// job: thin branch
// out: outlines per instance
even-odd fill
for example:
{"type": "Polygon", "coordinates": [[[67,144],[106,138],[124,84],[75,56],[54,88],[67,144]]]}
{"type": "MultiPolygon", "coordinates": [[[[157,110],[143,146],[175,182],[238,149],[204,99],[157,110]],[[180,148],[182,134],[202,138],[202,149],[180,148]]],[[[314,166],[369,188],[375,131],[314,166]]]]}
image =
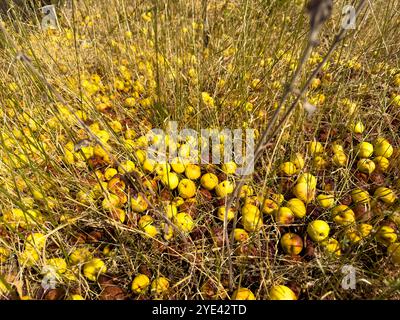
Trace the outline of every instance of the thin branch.
{"type": "MultiPolygon", "coordinates": [[[[279,104],[268,124],[267,128],[261,137],[254,151],[254,161],[250,164],[248,164],[244,172],[249,172],[252,164],[255,164],[264,151],[266,146],[288,118],[300,100],[302,96],[307,90],[313,79],[325,64],[339,44],[345,37],[348,30],[342,27],[339,32],[335,37],[334,41],[324,58],[318,65],[309,77],[302,89],[295,100],[287,111],[274,131],[274,128],[280,113],[289,95],[295,92],[295,84],[314,47],[318,45],[318,35],[323,23],[327,20],[330,15],[328,7],[330,1],[318,0],[313,0],[308,7],[310,14],[310,25],[311,25],[308,42],[295,72],[286,88],[279,104]]],[[[229,240],[227,228],[227,214],[233,203],[237,198],[247,178],[245,177],[240,179],[236,185],[234,190],[227,202],[224,220],[224,242],[227,251],[230,277],[229,283],[231,291],[233,287],[233,268],[231,256],[231,248],[230,244],[234,239],[229,240]]],[[[361,0],[356,9],[356,16],[360,13],[368,0],[361,0]]]]}

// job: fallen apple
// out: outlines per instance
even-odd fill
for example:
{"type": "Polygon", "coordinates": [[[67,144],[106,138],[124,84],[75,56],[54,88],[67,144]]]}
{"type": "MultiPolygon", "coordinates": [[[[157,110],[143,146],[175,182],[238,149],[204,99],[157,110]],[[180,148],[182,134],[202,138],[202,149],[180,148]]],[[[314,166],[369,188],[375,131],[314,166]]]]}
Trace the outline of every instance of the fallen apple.
{"type": "Polygon", "coordinates": [[[285,225],[289,224],[293,222],[295,218],[295,216],[291,209],[290,209],[287,207],[280,207],[274,214],[275,221],[279,224],[285,224],[285,225]]]}
{"type": "Polygon", "coordinates": [[[233,294],[232,296],[232,300],[255,300],[255,297],[253,293],[249,289],[245,288],[238,288],[233,294]]]}
{"type": "Polygon", "coordinates": [[[307,232],[310,237],[313,241],[318,242],[325,240],[329,235],[330,229],[329,225],[324,221],[322,220],[315,220],[311,222],[310,222],[307,227],[307,232]]]}
{"type": "Polygon", "coordinates": [[[296,218],[304,218],[306,214],[306,207],[304,203],[304,202],[297,198],[291,198],[293,199],[288,200],[286,204],[286,208],[287,206],[293,213],[296,218]]]}
{"type": "Polygon", "coordinates": [[[395,193],[391,189],[384,187],[379,187],[375,190],[374,195],[374,197],[388,204],[392,204],[396,201],[397,197],[395,193]]]}
{"type": "Polygon", "coordinates": [[[196,187],[195,183],[191,180],[187,179],[183,179],[179,182],[178,187],[178,191],[180,196],[184,199],[186,199],[194,197],[196,193],[196,187]]]}
{"type": "Polygon", "coordinates": [[[218,178],[215,174],[211,173],[205,173],[201,178],[200,182],[202,186],[203,187],[208,190],[210,191],[214,189],[218,184],[218,178]]]}
{"type": "Polygon", "coordinates": [[[280,241],[281,246],[283,250],[286,254],[293,255],[299,255],[303,248],[303,243],[302,238],[298,235],[290,232],[283,235],[280,241]]]}
{"type": "Polygon", "coordinates": [[[355,215],[352,209],[345,205],[339,205],[335,207],[331,210],[333,221],[340,225],[348,225],[355,222],[355,215]]]}
{"type": "Polygon", "coordinates": [[[282,285],[275,285],[277,286],[273,286],[269,291],[269,296],[270,300],[297,300],[297,296],[296,295],[289,287],[282,285]]]}
{"type": "Polygon", "coordinates": [[[373,153],[374,149],[372,144],[367,142],[360,142],[356,149],[357,153],[357,156],[360,158],[369,158],[373,153]]]}
{"type": "Polygon", "coordinates": [[[377,241],[385,246],[389,246],[392,243],[396,242],[397,238],[397,236],[396,232],[392,227],[384,225],[384,226],[379,227],[375,235],[375,238],[377,241]]]}
{"type": "Polygon", "coordinates": [[[234,189],[234,187],[233,183],[228,180],[225,180],[221,182],[215,187],[215,191],[218,197],[226,197],[227,195],[232,193],[234,189]]]}
{"type": "Polygon", "coordinates": [[[150,280],[148,276],[144,274],[138,274],[133,280],[131,285],[131,289],[134,293],[139,294],[144,294],[147,290],[150,284],[150,280]]]}

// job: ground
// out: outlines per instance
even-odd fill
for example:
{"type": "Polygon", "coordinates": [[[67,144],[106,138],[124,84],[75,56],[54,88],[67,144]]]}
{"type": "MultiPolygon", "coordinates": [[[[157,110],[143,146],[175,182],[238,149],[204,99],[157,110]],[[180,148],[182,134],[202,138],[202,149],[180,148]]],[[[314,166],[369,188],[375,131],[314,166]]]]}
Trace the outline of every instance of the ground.
{"type": "Polygon", "coordinates": [[[0,139],[0,296],[4,299],[332,299],[399,299],[400,232],[400,133],[399,1],[379,0],[367,3],[356,17],[355,28],[347,30],[345,38],[326,56],[344,24],[341,10],[349,3],[335,0],[332,14],[321,28],[316,45],[305,62],[300,59],[309,43],[309,15],[304,1],[262,0],[119,1],[79,0],[56,5],[57,28],[42,28],[42,11],[3,16],[0,31],[0,139]],[[245,130],[253,131],[256,144],[267,132],[271,132],[249,175],[240,175],[240,160],[211,163],[211,156],[228,149],[229,134],[241,128],[245,142],[245,130]],[[217,134],[209,156],[190,157],[196,145],[205,144],[202,132],[217,134]],[[168,157],[176,151],[177,161],[151,160],[150,146],[167,146],[168,157]],[[192,129],[199,136],[185,137],[182,132],[174,140],[171,128],[176,124],[177,130],[192,129]],[[243,181],[244,185],[229,207],[235,188],[243,181]],[[294,84],[289,86],[297,68],[302,68],[294,84]],[[153,128],[165,131],[167,136],[149,131],[153,128]],[[278,121],[271,123],[275,113],[278,121]]]}

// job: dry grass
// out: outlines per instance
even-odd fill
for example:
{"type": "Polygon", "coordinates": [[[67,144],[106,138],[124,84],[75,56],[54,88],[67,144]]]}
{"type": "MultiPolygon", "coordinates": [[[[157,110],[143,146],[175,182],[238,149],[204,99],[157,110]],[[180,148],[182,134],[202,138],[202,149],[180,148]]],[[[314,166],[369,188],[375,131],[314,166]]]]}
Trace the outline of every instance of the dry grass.
{"type": "MultiPolygon", "coordinates": [[[[167,242],[163,236],[163,201],[178,196],[178,192],[165,190],[156,175],[144,172],[135,151],[141,148],[139,138],[153,128],[165,128],[169,121],[177,121],[180,128],[192,128],[199,131],[204,128],[255,128],[257,137],[264,131],[307,43],[308,21],[303,1],[194,1],[101,1],[82,0],[58,9],[60,30],[44,32],[37,28],[40,19],[3,21],[8,39],[0,32],[3,48],[0,52],[1,157],[0,170],[0,250],[0,291],[4,297],[59,298],[79,294],[86,299],[125,297],[147,299],[157,297],[151,291],[138,295],[131,291],[132,280],[139,273],[148,274],[151,280],[161,276],[169,279],[171,288],[160,297],[167,299],[185,299],[232,298],[228,276],[233,278],[234,289],[245,287],[251,289],[257,299],[266,299],[272,285],[287,284],[302,299],[398,299],[399,270],[388,258],[387,249],[376,240],[375,234],[381,225],[399,221],[399,200],[390,205],[372,197],[378,184],[390,188],[398,195],[400,187],[400,114],[399,21],[394,18],[400,9],[398,1],[373,1],[357,20],[357,30],[352,31],[318,74],[318,79],[271,141],[248,183],[261,198],[281,193],[289,200],[299,173],[311,171],[317,178],[317,194],[332,191],[336,204],[347,203],[356,211],[357,207],[349,198],[352,190],[359,187],[370,192],[371,200],[361,218],[374,227],[371,234],[357,243],[350,243],[348,232],[362,221],[344,227],[334,223],[329,210],[321,208],[315,200],[308,204],[306,217],[283,226],[264,213],[262,229],[250,233],[247,242],[232,242],[232,272],[231,276],[223,234],[223,222],[216,217],[215,209],[226,200],[198,191],[192,204],[188,201],[178,209],[192,214],[196,225],[190,235],[178,233],[167,242]],[[373,142],[379,135],[387,138],[395,149],[388,169],[368,176],[357,171],[357,144],[362,141],[373,142]],[[325,220],[331,225],[330,237],[337,239],[341,247],[341,256],[326,253],[322,246],[308,239],[306,229],[309,222],[317,218],[325,220]],[[92,255],[104,261],[111,280],[103,276],[93,282],[83,274],[83,264],[72,264],[71,253],[78,248],[87,248],[92,255]],[[133,175],[120,170],[120,177],[125,177],[126,189],[118,192],[101,182],[106,168],[114,168],[127,159],[137,164],[133,175]],[[43,269],[51,258],[63,258],[67,264],[67,271],[57,269],[57,291],[45,292],[42,287],[43,269]],[[298,233],[307,245],[299,256],[286,256],[279,243],[281,236],[288,231],[298,233]],[[144,188],[140,181],[156,181],[154,191],[146,190],[149,207],[144,213],[133,212],[129,202],[144,188]],[[114,192],[129,203],[119,205],[127,216],[122,224],[102,205],[114,192]],[[305,160],[304,168],[291,177],[283,176],[278,167],[297,153],[301,153],[305,160]],[[43,247],[36,244],[34,261],[22,261],[27,249],[27,236],[33,233],[42,233],[47,240],[43,247]],[[355,290],[344,290],[341,285],[344,264],[356,268],[357,286],[355,290]],[[323,143],[326,165],[320,168],[309,152],[309,142],[315,140],[323,143]],[[144,214],[152,216],[160,234],[152,239],[137,223],[144,214]],[[334,141],[341,143],[348,158],[346,164],[338,167],[332,163],[334,141]],[[359,120],[366,126],[362,134],[355,134],[350,127],[359,120]],[[91,138],[91,147],[72,150],[80,140],[91,138]],[[310,117],[303,107],[306,100],[318,107],[310,117]],[[23,219],[10,218],[10,209],[22,209],[23,219]],[[204,100],[204,91],[212,97],[212,102],[204,100]],[[17,58],[18,53],[26,54],[27,60],[17,58]],[[106,289],[111,282],[114,289],[106,289]]],[[[306,64],[299,80],[299,87],[324,56],[340,28],[341,8],[348,2],[336,0],[333,15],[321,32],[320,43],[306,64]]],[[[221,180],[225,179],[219,166],[203,166],[202,170],[215,172],[221,180]]],[[[241,208],[245,200],[237,201],[237,227],[242,228],[241,208]]],[[[295,98],[292,94],[284,107],[288,108],[295,98]]],[[[234,227],[231,221],[227,226],[230,234],[234,227]]],[[[240,177],[228,176],[233,181],[240,177]]]]}

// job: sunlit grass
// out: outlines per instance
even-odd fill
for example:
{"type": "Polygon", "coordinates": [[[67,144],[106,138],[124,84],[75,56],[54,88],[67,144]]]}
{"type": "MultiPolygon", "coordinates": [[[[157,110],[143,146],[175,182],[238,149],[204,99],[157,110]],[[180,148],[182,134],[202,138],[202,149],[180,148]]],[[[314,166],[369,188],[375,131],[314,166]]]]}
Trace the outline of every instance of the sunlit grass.
{"type": "MultiPolygon", "coordinates": [[[[398,298],[398,270],[388,255],[388,244],[375,235],[384,224],[391,226],[395,243],[399,218],[399,200],[386,201],[374,192],[378,186],[387,187],[399,196],[399,136],[400,111],[399,27],[392,13],[399,9],[397,1],[374,1],[357,20],[357,29],[351,32],[318,74],[305,96],[268,145],[246,187],[254,192],[234,203],[235,217],[228,225],[229,234],[236,228],[245,228],[248,239],[232,242],[232,275],[230,270],[224,236],[224,223],[217,216],[217,208],[226,204],[226,198],[217,198],[215,191],[208,192],[197,179],[195,194],[178,206],[180,191],[164,188],[161,174],[154,173],[151,163],[141,158],[147,147],[145,136],[151,128],[166,129],[169,121],[177,121],[179,129],[255,129],[256,139],[264,132],[307,43],[308,18],[302,1],[155,1],[149,2],[80,0],[57,8],[60,29],[44,31],[39,29],[40,13],[30,19],[4,19],[0,50],[1,159],[0,175],[0,293],[6,297],[52,298],[42,285],[44,267],[50,264],[55,271],[58,291],[51,291],[54,298],[72,298],[74,294],[87,299],[126,297],[145,299],[157,298],[176,299],[238,298],[232,290],[247,287],[257,299],[268,299],[273,285],[287,285],[301,299],[329,299],[398,298]],[[347,226],[336,223],[329,208],[324,208],[315,198],[308,203],[306,216],[280,225],[278,213],[263,214],[262,227],[244,225],[243,209],[247,203],[263,211],[265,198],[283,208],[295,194],[294,188],[301,174],[307,171],[316,177],[316,194],[332,194],[335,205],[346,204],[356,213],[356,221],[347,226]],[[371,175],[359,172],[357,147],[361,141],[374,142],[378,136],[388,139],[394,150],[385,169],[378,166],[371,175]],[[341,255],[331,254],[307,235],[307,225],[314,219],[326,220],[330,226],[329,237],[339,241],[341,255]],[[305,245],[299,255],[291,256],[282,251],[280,239],[287,231],[300,235],[305,245]],[[138,274],[148,275],[150,283],[161,277],[168,279],[169,287],[159,287],[159,293],[146,287],[146,278],[139,279],[147,289],[140,292],[132,288],[132,282],[138,274]],[[344,265],[354,266],[358,283],[356,290],[344,290],[341,285],[344,265]],[[190,223],[168,215],[164,201],[176,203],[178,212],[187,212],[193,219],[194,227],[189,234],[190,223]],[[351,198],[351,191],[357,188],[368,190],[370,198],[364,209],[351,198]],[[357,230],[361,223],[371,224],[372,232],[359,241],[352,243],[350,233],[357,230]],[[89,255],[75,261],[70,255],[78,248],[88,249],[89,255]],[[29,245],[31,233],[41,233],[47,241],[29,245]],[[334,157],[338,153],[335,145],[343,146],[344,162],[338,166],[334,157]],[[282,172],[281,163],[294,162],[295,173],[282,172]],[[354,133],[353,126],[358,120],[365,126],[362,133],[354,133]],[[308,103],[316,106],[316,112],[310,115],[303,106],[308,103]],[[54,264],[53,258],[65,259],[66,269],[54,264]],[[317,152],[309,146],[318,140],[323,148],[317,152]],[[304,167],[296,164],[296,153],[304,159],[304,167]],[[233,289],[229,289],[229,276],[233,279],[233,289]],[[143,224],[143,215],[153,218],[143,224]],[[278,201],[278,194],[284,195],[284,202],[278,201]]],[[[319,44],[311,55],[299,79],[299,88],[323,58],[340,27],[342,8],[347,2],[335,2],[334,14],[323,28],[319,44]]],[[[227,179],[233,182],[241,177],[230,174],[226,177],[221,166],[203,165],[201,171],[215,173],[220,182],[227,179]]],[[[284,106],[284,113],[296,97],[291,95],[284,106]]],[[[185,173],[178,172],[179,180],[185,179],[185,173]]]]}

